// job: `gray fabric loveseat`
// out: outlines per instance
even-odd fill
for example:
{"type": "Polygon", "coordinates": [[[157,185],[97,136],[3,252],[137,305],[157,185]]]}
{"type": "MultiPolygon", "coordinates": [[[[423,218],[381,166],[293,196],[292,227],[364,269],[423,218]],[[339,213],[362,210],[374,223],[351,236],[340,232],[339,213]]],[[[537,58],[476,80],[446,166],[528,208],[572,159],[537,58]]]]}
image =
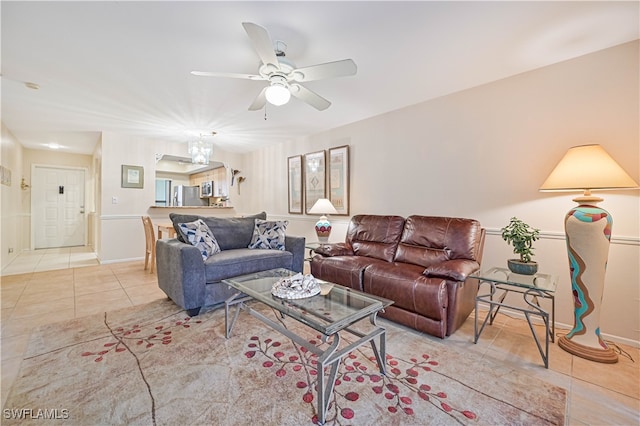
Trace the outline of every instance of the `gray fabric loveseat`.
{"type": "Polygon", "coordinates": [[[156,245],[156,262],[159,287],[178,305],[185,309],[190,316],[198,315],[202,307],[220,304],[234,293],[221,280],[241,275],[277,268],[285,268],[298,272],[303,271],[305,238],[285,235],[284,250],[274,249],[248,249],[254,233],[255,219],[266,219],[266,212],[257,215],[239,218],[217,217],[205,217],[193,215],[169,214],[179,238],[157,240],[156,245]],[[185,241],[179,227],[180,223],[196,222],[199,218],[204,221],[217,241],[220,251],[204,260],[201,251],[193,245],[185,241]]]}

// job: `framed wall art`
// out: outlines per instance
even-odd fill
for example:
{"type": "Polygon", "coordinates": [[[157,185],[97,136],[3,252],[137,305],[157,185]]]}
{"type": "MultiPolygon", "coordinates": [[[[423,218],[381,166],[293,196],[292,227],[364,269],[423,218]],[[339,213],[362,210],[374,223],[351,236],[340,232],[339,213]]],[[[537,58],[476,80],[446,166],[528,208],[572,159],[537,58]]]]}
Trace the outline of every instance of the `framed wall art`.
{"type": "Polygon", "coordinates": [[[329,149],[329,199],[340,215],[349,215],[349,145],[329,149]]]}
{"type": "Polygon", "coordinates": [[[302,158],[301,154],[296,156],[288,157],[288,210],[290,214],[303,214],[303,195],[302,162],[302,158]]]}
{"type": "Polygon", "coordinates": [[[325,163],[326,159],[325,150],[317,152],[311,153],[304,155],[304,182],[305,204],[305,213],[308,213],[318,199],[322,198],[326,198],[325,185],[325,163]]]}
{"type": "Polygon", "coordinates": [[[121,168],[122,175],[121,188],[143,188],[144,182],[144,168],[140,166],[122,165],[121,168]]]}

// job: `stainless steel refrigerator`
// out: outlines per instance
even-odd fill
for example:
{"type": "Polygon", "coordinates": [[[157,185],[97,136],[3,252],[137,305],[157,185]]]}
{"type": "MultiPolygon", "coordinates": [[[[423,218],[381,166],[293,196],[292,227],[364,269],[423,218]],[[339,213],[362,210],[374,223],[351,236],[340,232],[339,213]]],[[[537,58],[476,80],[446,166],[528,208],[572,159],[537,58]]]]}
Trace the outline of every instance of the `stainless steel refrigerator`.
{"type": "Polygon", "coordinates": [[[173,206],[207,206],[209,202],[208,198],[200,198],[200,186],[194,186],[178,185],[174,187],[173,206]]]}
{"type": "Polygon", "coordinates": [[[171,204],[172,191],[171,190],[171,180],[160,179],[156,179],[156,197],[155,204],[156,206],[169,207],[171,204]]]}

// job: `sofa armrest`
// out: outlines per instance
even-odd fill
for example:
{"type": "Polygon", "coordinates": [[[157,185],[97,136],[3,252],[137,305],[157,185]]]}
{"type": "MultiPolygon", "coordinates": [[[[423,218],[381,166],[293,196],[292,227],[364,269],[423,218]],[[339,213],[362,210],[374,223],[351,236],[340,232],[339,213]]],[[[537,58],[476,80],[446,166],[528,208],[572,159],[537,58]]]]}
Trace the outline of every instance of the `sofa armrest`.
{"type": "Polygon", "coordinates": [[[321,244],[318,248],[314,249],[314,253],[321,255],[325,257],[342,256],[349,255],[354,255],[353,251],[344,243],[334,243],[330,244],[321,244]]]}
{"type": "Polygon", "coordinates": [[[186,310],[203,307],[205,301],[205,290],[206,280],[204,263],[200,251],[192,245],[183,243],[176,239],[161,239],[156,241],[156,267],[159,287],[177,304],[186,310]]]}
{"type": "Polygon", "coordinates": [[[303,272],[304,262],[305,238],[301,237],[285,235],[285,250],[290,252],[293,254],[293,258],[292,267],[295,272],[303,272]]]}
{"type": "Polygon", "coordinates": [[[443,278],[455,281],[465,281],[468,275],[478,270],[480,267],[479,263],[475,261],[466,259],[454,259],[438,263],[429,267],[424,270],[423,275],[430,277],[436,277],[443,278]]]}

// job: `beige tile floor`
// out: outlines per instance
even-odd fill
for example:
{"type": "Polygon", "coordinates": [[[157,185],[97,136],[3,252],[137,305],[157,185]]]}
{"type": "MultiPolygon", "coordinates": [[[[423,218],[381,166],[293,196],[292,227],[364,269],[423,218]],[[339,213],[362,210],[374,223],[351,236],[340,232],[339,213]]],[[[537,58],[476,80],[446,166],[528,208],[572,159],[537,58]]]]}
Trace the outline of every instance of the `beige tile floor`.
{"type": "Polygon", "coordinates": [[[83,247],[70,247],[62,248],[42,249],[24,252],[19,255],[2,270],[3,276],[35,272],[56,270],[86,266],[95,266],[99,264],[95,254],[91,248],[82,246],[83,247]]]}
{"type": "MultiPolygon", "coordinates": [[[[487,326],[477,344],[473,343],[473,313],[459,331],[445,340],[445,345],[501,364],[503,369],[495,374],[507,374],[511,371],[518,371],[563,387],[568,391],[568,425],[640,425],[640,349],[626,346],[621,347],[631,358],[621,356],[617,364],[601,364],[583,360],[564,351],[554,343],[550,348],[550,368],[545,370],[525,321],[500,313],[492,326],[487,326]]],[[[143,271],[143,263],[139,261],[115,264],[75,267],[46,271],[36,271],[37,264],[27,272],[2,276],[0,280],[1,310],[1,394],[3,407],[9,389],[17,374],[32,328],[40,325],[110,310],[143,304],[166,296],[158,287],[156,275],[143,271]]],[[[51,256],[48,260],[50,264],[60,265],[51,256]]],[[[537,327],[540,334],[543,327],[537,327]]]]}

